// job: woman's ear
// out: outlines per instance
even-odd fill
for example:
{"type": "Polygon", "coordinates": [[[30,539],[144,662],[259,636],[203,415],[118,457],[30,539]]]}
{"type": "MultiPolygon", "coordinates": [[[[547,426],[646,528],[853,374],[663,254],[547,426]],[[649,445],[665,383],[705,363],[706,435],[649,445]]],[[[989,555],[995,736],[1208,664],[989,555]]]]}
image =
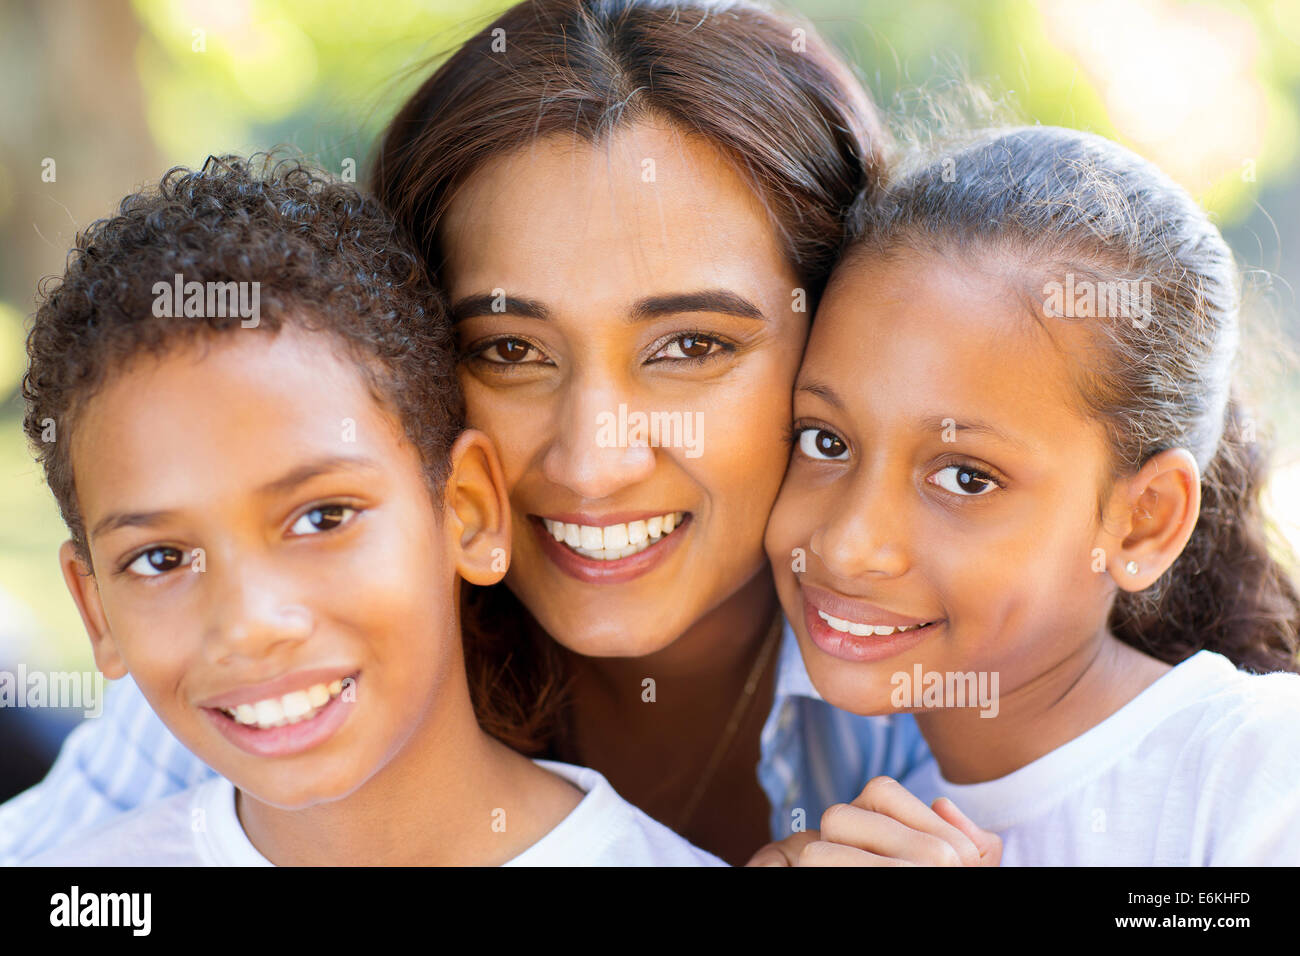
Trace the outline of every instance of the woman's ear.
{"type": "Polygon", "coordinates": [[[127,671],[108,625],[93,572],[78,556],[73,542],[69,539],[61,545],[59,553],[60,565],[65,583],[76,605],[91,642],[93,655],[98,669],[108,678],[114,680],[124,677],[127,671]]]}
{"type": "Polygon", "coordinates": [[[508,568],[511,544],[511,511],[502,471],[494,446],[484,433],[468,428],[454,443],[449,456],[449,471],[445,489],[445,520],[449,522],[450,539],[458,574],[474,585],[490,585],[501,581],[508,568]]]}
{"type": "Polygon", "coordinates": [[[1181,554],[1191,536],[1199,517],[1200,501],[1200,471],[1193,456],[1185,448],[1165,450],[1149,459],[1137,474],[1118,486],[1112,503],[1117,510],[1119,546],[1109,563],[1110,574],[1122,590],[1134,592],[1143,590],[1155,582],[1181,554]]]}

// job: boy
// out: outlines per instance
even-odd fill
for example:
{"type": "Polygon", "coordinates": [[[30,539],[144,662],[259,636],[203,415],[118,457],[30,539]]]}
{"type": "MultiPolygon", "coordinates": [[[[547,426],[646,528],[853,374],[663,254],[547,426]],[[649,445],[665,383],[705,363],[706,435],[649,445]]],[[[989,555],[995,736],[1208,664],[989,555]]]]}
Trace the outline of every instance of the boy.
{"type": "Polygon", "coordinates": [[[90,636],[97,665],[111,679],[130,675],[173,735],[222,776],[139,811],[35,863],[184,865],[719,864],[620,799],[595,771],[522,757],[480,729],[467,685],[457,609],[459,580],[488,585],[503,577],[510,544],[509,505],[494,450],[484,434],[465,429],[448,322],[416,256],[374,202],[293,162],[260,170],[228,157],[210,160],[199,173],[176,169],[80,236],[65,277],[43,301],[29,337],[25,425],[72,536],[60,552],[63,574],[90,636]]]}

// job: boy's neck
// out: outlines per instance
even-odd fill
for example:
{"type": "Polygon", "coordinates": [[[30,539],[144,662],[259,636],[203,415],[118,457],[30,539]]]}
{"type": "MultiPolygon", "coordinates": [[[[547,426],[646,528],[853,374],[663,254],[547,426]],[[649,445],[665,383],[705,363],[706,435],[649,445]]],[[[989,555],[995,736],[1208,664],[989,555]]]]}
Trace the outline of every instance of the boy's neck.
{"type": "Polygon", "coordinates": [[[490,737],[477,725],[467,699],[450,708],[434,708],[400,753],[357,790],[340,799],[297,810],[282,810],[240,791],[236,806],[243,830],[260,853],[276,865],[499,865],[519,855],[547,834],[577,806],[583,795],[577,788],[490,737]]]}
{"type": "Polygon", "coordinates": [[[994,780],[1014,772],[1085,733],[1122,708],[1172,667],[1126,644],[1105,629],[1051,669],[999,698],[996,718],[982,718],[979,708],[939,709],[916,713],[916,719],[945,780],[958,785],[994,780]]]}

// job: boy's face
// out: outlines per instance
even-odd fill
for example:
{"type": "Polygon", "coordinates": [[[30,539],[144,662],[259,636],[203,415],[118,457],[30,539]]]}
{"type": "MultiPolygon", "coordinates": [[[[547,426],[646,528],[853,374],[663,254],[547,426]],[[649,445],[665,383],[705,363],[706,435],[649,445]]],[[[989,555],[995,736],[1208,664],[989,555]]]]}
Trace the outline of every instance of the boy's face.
{"type": "Polygon", "coordinates": [[[130,364],[89,400],[77,423],[71,452],[78,494],[95,575],[77,579],[69,545],[65,545],[64,568],[94,641],[97,662],[110,678],[129,671],[152,706],[177,737],[209,765],[264,802],[291,809],[345,796],[364,783],[404,747],[428,743],[444,699],[464,700],[464,682],[454,599],[462,524],[436,513],[418,454],[331,336],[284,327],[279,333],[231,332],[130,364]]]}
{"type": "Polygon", "coordinates": [[[898,674],[986,671],[997,672],[1003,698],[1077,651],[1103,625],[1114,585],[1093,549],[1119,547],[1098,521],[1098,501],[1107,473],[1106,443],[1101,428],[1077,414],[1069,363],[1088,338],[1082,326],[1053,325],[1054,344],[1035,323],[1008,278],[956,261],[906,255],[891,261],[842,266],[820,308],[794,394],[796,446],[765,537],[782,601],[795,629],[813,682],[830,702],[857,713],[889,713],[898,674]],[[794,549],[803,549],[802,574],[792,568],[794,549]]]}

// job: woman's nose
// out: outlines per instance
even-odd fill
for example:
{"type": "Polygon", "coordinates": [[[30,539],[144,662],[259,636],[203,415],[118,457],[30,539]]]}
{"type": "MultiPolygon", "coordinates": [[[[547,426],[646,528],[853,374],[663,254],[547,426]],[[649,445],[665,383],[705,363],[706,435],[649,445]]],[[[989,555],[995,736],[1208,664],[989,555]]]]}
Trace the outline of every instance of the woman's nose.
{"type": "Polygon", "coordinates": [[[567,488],[584,499],[608,498],[623,488],[645,480],[654,470],[656,452],[636,428],[627,428],[628,416],[637,410],[625,394],[620,395],[615,390],[574,383],[555,424],[555,432],[543,456],[543,473],[550,482],[567,488]]]}

